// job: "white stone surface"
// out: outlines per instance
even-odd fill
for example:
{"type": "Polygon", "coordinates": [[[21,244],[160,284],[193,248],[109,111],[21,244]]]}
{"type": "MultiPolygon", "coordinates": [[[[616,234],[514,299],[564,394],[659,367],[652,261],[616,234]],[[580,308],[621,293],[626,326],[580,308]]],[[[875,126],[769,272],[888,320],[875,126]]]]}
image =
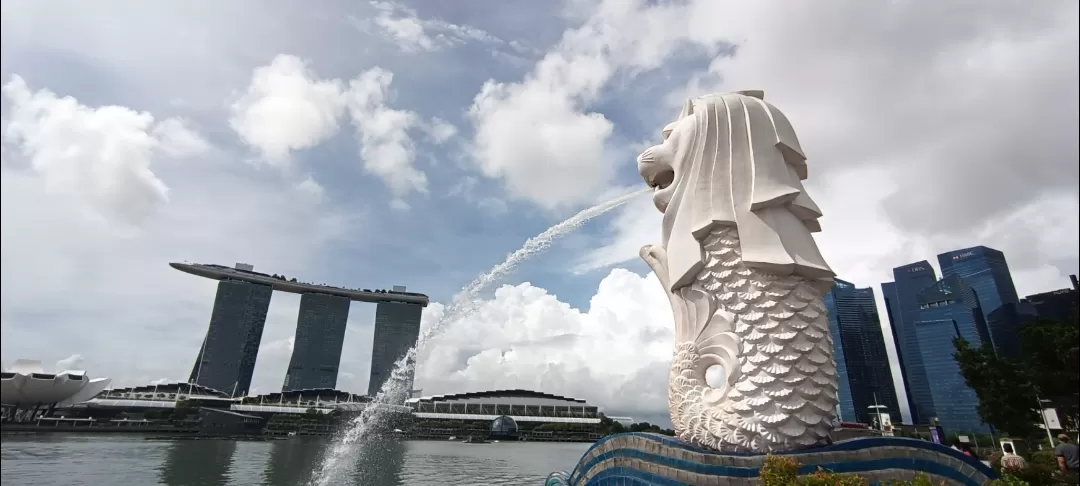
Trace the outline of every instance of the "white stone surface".
{"type": "Polygon", "coordinates": [[[59,407],[69,406],[89,400],[101,392],[111,383],[111,379],[104,378],[90,379],[83,370],[67,370],[54,374],[44,374],[40,361],[19,359],[8,369],[0,380],[0,404],[20,407],[26,407],[55,405],[59,407]]]}
{"type": "Polygon", "coordinates": [[[669,382],[669,412],[679,439],[696,445],[721,450],[779,451],[809,447],[825,443],[836,419],[837,384],[826,312],[822,300],[835,276],[821,255],[810,232],[820,231],[820,211],[800,183],[807,177],[806,159],[790,123],[780,111],[764,101],[760,90],[733,93],[708,95],[687,101],[678,119],[663,129],[664,143],[649,148],[638,157],[638,172],[655,191],[653,201],[663,215],[662,244],[643,247],[640,254],[653,269],[669,295],[675,318],[675,349],[669,382]],[[706,371],[715,366],[722,366],[724,377],[715,389],[706,382],[706,371]]]}

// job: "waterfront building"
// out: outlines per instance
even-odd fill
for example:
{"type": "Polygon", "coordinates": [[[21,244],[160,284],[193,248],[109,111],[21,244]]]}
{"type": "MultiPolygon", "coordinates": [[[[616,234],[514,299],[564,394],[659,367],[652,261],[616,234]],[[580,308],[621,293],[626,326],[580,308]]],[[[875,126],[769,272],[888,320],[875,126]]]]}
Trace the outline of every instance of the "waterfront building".
{"type": "Polygon", "coordinates": [[[528,390],[497,390],[493,391],[431,396],[406,400],[406,404],[413,412],[414,421],[407,436],[417,439],[444,439],[455,437],[463,439],[469,436],[494,438],[492,431],[500,438],[506,438],[511,423],[516,436],[531,441],[556,440],[579,440],[594,441],[600,437],[599,430],[601,419],[598,408],[581,399],[560,396],[528,390]]]}
{"type": "Polygon", "coordinates": [[[934,270],[928,262],[924,260],[902,266],[893,269],[894,281],[890,292],[885,293],[890,312],[890,322],[894,336],[894,341],[898,342],[897,352],[902,366],[901,371],[907,394],[913,424],[927,424],[930,418],[935,415],[933,399],[930,390],[927,372],[923,365],[915,323],[919,317],[919,304],[917,294],[935,283],[937,279],[934,270]]]}
{"type": "Polygon", "coordinates": [[[307,389],[335,389],[337,382],[341,354],[351,301],[346,297],[317,293],[304,293],[301,298],[293,346],[292,354],[283,385],[282,390],[287,391],[307,389]]]}
{"type": "MultiPolygon", "coordinates": [[[[68,406],[89,400],[107,387],[112,380],[107,378],[90,379],[85,370],[62,370],[55,373],[45,373],[40,360],[17,359],[10,367],[0,372],[0,404],[4,406],[5,417],[13,415],[20,409],[36,409],[40,408],[49,409],[68,406]]],[[[37,415],[35,410],[29,415],[37,415]]]]}
{"type": "Polygon", "coordinates": [[[1000,354],[1015,356],[1019,355],[1018,338],[1018,330],[1024,315],[1030,314],[1027,309],[1017,306],[1020,302],[1004,254],[997,250],[983,246],[978,246],[943,253],[937,256],[943,278],[958,276],[974,291],[990,335],[990,342],[1000,354]]]}
{"type": "Polygon", "coordinates": [[[269,285],[233,280],[220,280],[218,286],[209,326],[189,378],[192,383],[223,391],[232,396],[245,396],[249,390],[273,289],[269,285]]]}
{"type": "Polygon", "coordinates": [[[882,295],[885,306],[886,316],[890,325],[890,338],[893,341],[899,367],[897,371],[900,375],[903,386],[903,394],[897,393],[898,404],[903,399],[908,405],[910,411],[913,407],[913,401],[911,395],[911,387],[908,381],[909,374],[905,372],[905,363],[903,354],[901,351],[901,340],[900,333],[897,328],[899,324],[899,309],[894,310],[898,304],[896,292],[896,286],[895,282],[886,282],[881,284],[882,295]]]}
{"type": "MultiPolygon", "coordinates": [[[[389,379],[397,362],[418,342],[422,307],[414,304],[395,302],[382,302],[377,305],[368,390],[368,395],[373,397],[377,395],[385,382],[389,379]]],[[[413,373],[409,370],[403,370],[410,375],[406,379],[406,384],[403,389],[402,401],[413,388],[413,373]]]]}
{"type": "Polygon", "coordinates": [[[874,294],[873,288],[856,288],[852,283],[836,278],[832,288],[825,298],[825,304],[828,311],[838,371],[841,406],[844,420],[871,423],[878,414],[899,414],[899,407],[874,294]],[[844,410],[845,400],[850,400],[850,415],[844,410]],[[844,376],[840,376],[841,362],[844,367],[844,376]]]}
{"type": "Polygon", "coordinates": [[[248,393],[272,291],[301,294],[301,309],[297,322],[294,350],[283,386],[284,390],[336,387],[344,334],[351,301],[376,303],[376,329],[372,370],[376,393],[389,375],[393,362],[417,342],[421,310],[429,304],[429,297],[395,285],[392,290],[354,289],[302,282],[281,275],[256,272],[250,264],[237,263],[233,268],[212,264],[170,263],[173,268],[191,274],[220,281],[210,325],[189,381],[227,392],[231,396],[243,397],[248,393]]]}
{"type": "Polygon", "coordinates": [[[989,427],[982,423],[977,409],[978,399],[974,391],[967,385],[953,356],[955,349],[953,341],[959,336],[975,347],[990,341],[990,334],[975,291],[959,275],[954,274],[917,293],[918,317],[914,323],[922,362],[927,374],[934,378],[929,383],[935,415],[942,427],[951,432],[960,433],[989,433],[989,427]]]}

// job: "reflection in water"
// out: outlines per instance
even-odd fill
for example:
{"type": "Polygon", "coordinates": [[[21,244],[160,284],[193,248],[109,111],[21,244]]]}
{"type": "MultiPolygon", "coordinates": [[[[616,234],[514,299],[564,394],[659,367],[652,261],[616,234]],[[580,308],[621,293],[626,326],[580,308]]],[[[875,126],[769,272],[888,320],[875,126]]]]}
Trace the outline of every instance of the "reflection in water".
{"type": "Polygon", "coordinates": [[[380,436],[372,434],[356,447],[357,451],[357,462],[354,474],[354,484],[361,485],[395,485],[402,484],[401,478],[402,468],[405,461],[406,445],[394,438],[380,436]]]}
{"type": "Polygon", "coordinates": [[[275,486],[290,486],[306,484],[311,480],[313,466],[319,462],[327,444],[326,438],[314,437],[293,437],[288,439],[272,441],[268,462],[264,474],[264,484],[275,486]]]}
{"type": "Polygon", "coordinates": [[[199,486],[224,485],[227,481],[227,476],[238,442],[223,440],[179,440],[172,443],[169,448],[163,465],[159,469],[161,483],[170,486],[199,486]]]}

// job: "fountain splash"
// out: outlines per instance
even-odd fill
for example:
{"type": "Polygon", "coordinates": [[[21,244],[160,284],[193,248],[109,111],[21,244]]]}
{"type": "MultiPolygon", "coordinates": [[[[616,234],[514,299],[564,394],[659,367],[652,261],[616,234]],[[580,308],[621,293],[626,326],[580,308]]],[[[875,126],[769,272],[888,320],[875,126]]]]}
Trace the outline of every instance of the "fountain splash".
{"type": "Polygon", "coordinates": [[[457,321],[475,311],[480,305],[479,293],[511,272],[522,262],[534,255],[547,249],[559,237],[578,228],[588,221],[652,190],[648,188],[611,199],[583,210],[526,241],[522,247],[508,255],[503,261],[462,288],[444,309],[443,315],[424,332],[417,344],[396,362],[391,375],[371,402],[337,439],[326,455],[311,483],[318,486],[326,486],[336,483],[335,478],[342,478],[342,469],[355,452],[354,443],[368,436],[370,430],[385,421],[394,410],[392,406],[404,403],[410,391],[407,386],[413,373],[419,348],[443,331],[447,324],[457,321]]]}

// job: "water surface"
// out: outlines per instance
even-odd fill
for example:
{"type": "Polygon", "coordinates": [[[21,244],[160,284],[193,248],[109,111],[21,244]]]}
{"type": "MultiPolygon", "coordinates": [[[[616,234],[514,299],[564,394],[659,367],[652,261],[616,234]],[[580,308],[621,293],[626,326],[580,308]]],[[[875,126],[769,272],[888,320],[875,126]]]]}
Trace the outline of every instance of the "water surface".
{"type": "MultiPolygon", "coordinates": [[[[328,439],[302,437],[266,442],[247,442],[208,440],[147,441],[142,436],[120,435],[68,435],[54,434],[20,435],[4,434],[0,443],[0,482],[3,486],[198,485],[274,485],[291,486],[307,484],[326,449],[328,439]]],[[[469,444],[435,441],[389,441],[365,444],[363,454],[351,462],[342,477],[334,478],[333,484],[352,485],[541,485],[549,472],[571,468],[590,445],[582,443],[519,443],[469,444]]]]}

